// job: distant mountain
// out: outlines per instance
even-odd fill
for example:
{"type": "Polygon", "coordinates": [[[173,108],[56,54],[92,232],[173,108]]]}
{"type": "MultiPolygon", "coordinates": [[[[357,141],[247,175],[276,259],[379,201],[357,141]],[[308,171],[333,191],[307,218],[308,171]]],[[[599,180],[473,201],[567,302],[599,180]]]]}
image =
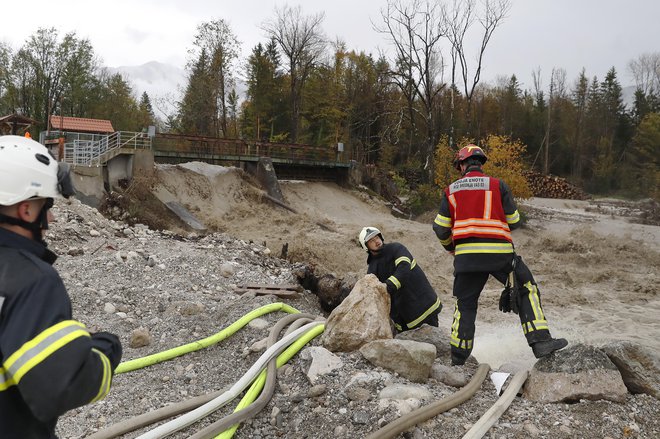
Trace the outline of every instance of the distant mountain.
{"type": "Polygon", "coordinates": [[[172,65],[161,63],[156,61],[152,61],[145,64],[137,66],[122,66],[114,68],[107,68],[108,72],[112,74],[119,73],[129,82],[137,94],[138,100],[145,91],[148,94],[157,117],[163,118],[165,114],[170,114],[174,112],[176,108],[176,102],[180,100],[184,89],[187,83],[187,75],[185,70],[172,65]]]}

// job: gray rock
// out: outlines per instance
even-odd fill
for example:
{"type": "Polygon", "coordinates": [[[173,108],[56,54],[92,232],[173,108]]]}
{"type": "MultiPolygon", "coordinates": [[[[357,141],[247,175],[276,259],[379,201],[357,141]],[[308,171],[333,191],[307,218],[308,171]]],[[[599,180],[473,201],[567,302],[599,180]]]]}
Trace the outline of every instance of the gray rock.
{"type": "Polygon", "coordinates": [[[458,388],[466,385],[469,381],[466,375],[464,368],[460,368],[448,366],[435,362],[432,367],[431,372],[431,377],[447,385],[458,388]]]}
{"type": "Polygon", "coordinates": [[[576,344],[541,359],[535,364],[525,385],[524,394],[529,400],[544,402],[575,402],[582,399],[595,400],[603,399],[618,402],[625,402],[627,390],[616,367],[602,351],[594,347],[581,344],[576,344]]]}
{"type": "Polygon", "coordinates": [[[419,382],[427,382],[431,369],[436,356],[436,350],[434,345],[428,343],[424,343],[407,340],[379,340],[368,343],[359,350],[372,364],[391,370],[412,381],[419,382]]]}
{"type": "Polygon", "coordinates": [[[601,347],[601,348],[618,369],[622,376],[624,382],[629,391],[635,394],[646,393],[660,400],[660,357],[652,351],[636,343],[630,342],[614,342],[601,347]]]}

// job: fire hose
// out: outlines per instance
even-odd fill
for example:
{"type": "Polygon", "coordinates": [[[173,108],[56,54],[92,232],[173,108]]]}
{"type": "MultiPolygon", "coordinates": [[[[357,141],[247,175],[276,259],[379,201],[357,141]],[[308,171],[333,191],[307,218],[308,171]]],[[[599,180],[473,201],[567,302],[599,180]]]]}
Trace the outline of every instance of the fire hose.
{"type": "MultiPolygon", "coordinates": [[[[133,360],[120,364],[115,373],[123,373],[131,371],[164,361],[210,346],[223,340],[233,334],[252,320],[257,317],[273,311],[282,311],[294,313],[295,318],[305,318],[309,320],[310,314],[301,314],[294,308],[282,303],[276,303],[261,307],[252,311],[241,318],[228,327],[213,336],[179,347],[145,357],[133,360]]],[[[134,430],[194,409],[220,397],[227,392],[227,388],[207,395],[199,396],[183,402],[175,404],[126,420],[95,433],[88,439],[101,439],[112,438],[134,430]]],[[[322,325],[314,328],[309,332],[299,331],[304,334],[286,350],[287,358],[281,363],[283,364],[289,359],[308,342],[324,330],[322,325]]],[[[281,354],[278,360],[286,355],[281,354]]],[[[280,326],[279,333],[284,326],[280,326]]]]}

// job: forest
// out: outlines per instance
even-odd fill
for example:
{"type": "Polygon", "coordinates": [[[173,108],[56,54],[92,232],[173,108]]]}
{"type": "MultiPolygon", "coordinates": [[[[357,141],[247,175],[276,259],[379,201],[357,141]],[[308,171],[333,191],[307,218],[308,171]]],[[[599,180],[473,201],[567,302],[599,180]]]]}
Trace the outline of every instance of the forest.
{"type": "Polygon", "coordinates": [[[0,116],[15,113],[37,120],[33,135],[45,129],[49,115],[109,119],[116,130],[139,131],[155,124],[160,132],[318,145],[334,148],[342,142],[348,158],[377,167],[406,189],[432,192],[453,176],[444,171],[454,151],[467,141],[476,142],[496,156],[505,156],[499,166],[510,169],[528,169],[563,177],[592,194],[660,199],[660,52],[632,55],[628,67],[635,81],[634,102],[625,106],[618,72],[612,67],[602,79],[583,71],[575,78],[568,78],[561,65],[549,72],[533,71],[533,89],[522,89],[515,71],[490,83],[482,81],[482,60],[492,36],[502,25],[511,6],[509,0],[445,2],[390,0],[371,26],[386,37],[390,45],[388,53],[369,53],[350,49],[350,42],[328,39],[323,30],[324,13],[307,14],[301,6],[276,8],[271,18],[253,30],[265,38],[241,58],[239,42],[227,19],[219,18],[199,24],[188,49],[187,83],[171,114],[156,117],[150,96],[133,91],[127,78],[107,72],[89,41],[71,32],[62,36],[56,28],[40,28],[16,49],[0,41],[0,116]],[[238,82],[245,83],[245,93],[239,93],[238,82]]]}

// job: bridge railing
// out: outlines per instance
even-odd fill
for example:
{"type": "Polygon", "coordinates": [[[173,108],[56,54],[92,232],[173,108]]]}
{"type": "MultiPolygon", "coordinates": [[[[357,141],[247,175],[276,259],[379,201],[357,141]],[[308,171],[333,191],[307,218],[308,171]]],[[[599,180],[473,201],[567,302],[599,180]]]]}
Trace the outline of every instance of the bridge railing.
{"type": "Polygon", "coordinates": [[[267,157],[294,161],[327,162],[337,162],[342,161],[335,148],[330,146],[316,146],[312,145],[247,141],[240,139],[222,139],[213,137],[170,134],[157,133],[153,141],[153,148],[157,151],[180,153],[181,155],[192,154],[209,158],[214,157],[223,157],[227,158],[234,157],[238,159],[250,157],[267,157]]]}

